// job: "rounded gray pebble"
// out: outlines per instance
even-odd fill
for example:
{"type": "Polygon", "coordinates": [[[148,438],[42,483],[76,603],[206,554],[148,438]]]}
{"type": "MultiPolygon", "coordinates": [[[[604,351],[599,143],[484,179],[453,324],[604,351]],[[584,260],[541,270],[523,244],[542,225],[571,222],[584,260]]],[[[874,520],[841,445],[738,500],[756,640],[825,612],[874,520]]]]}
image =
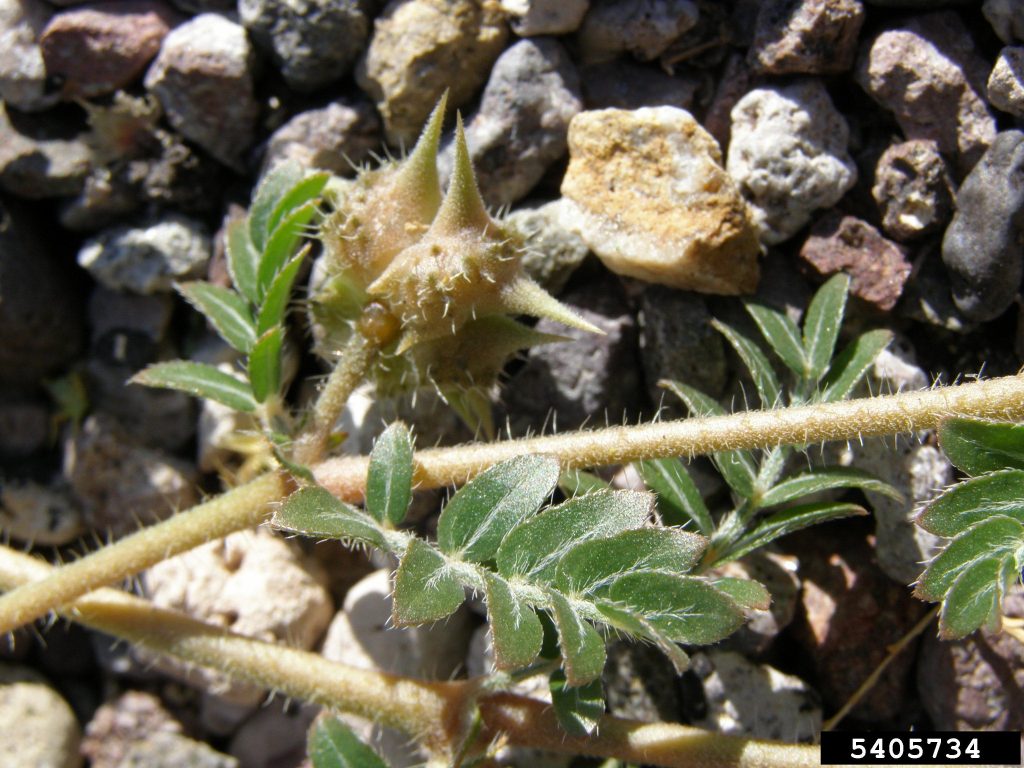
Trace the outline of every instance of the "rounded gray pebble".
{"type": "Polygon", "coordinates": [[[1024,133],[1014,130],[1001,133],[961,185],[956,201],[957,211],[943,239],[942,258],[950,275],[954,300],[958,309],[971,320],[986,321],[1001,315],[1011,304],[1018,292],[1024,267],[1024,250],[1020,241],[1024,232],[1024,133]]]}

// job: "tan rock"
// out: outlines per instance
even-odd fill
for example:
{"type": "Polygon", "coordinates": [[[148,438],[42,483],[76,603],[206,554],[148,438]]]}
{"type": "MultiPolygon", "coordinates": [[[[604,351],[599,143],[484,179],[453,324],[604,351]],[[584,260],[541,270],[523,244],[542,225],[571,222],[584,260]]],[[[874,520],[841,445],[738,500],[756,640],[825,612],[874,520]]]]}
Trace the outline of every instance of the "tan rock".
{"type": "Polygon", "coordinates": [[[758,240],[743,199],[724,170],[718,145],[688,112],[671,106],[633,110],[606,109],[580,113],[571,122],[569,132],[570,164],[560,190],[568,201],[563,209],[562,224],[579,235],[612,271],[673,287],[715,294],[752,293],[759,281],[758,240]]]}
{"type": "MultiPolygon", "coordinates": [[[[333,613],[333,604],[322,582],[322,575],[314,563],[304,561],[289,543],[263,529],[235,533],[159,563],[142,575],[144,592],[157,607],[181,611],[207,623],[222,626],[244,635],[304,649],[312,648],[327,628],[333,613]]],[[[160,666],[233,704],[255,707],[262,699],[263,693],[251,687],[230,683],[219,673],[193,668],[190,675],[178,665],[161,660],[160,666]]]]}
{"type": "Polygon", "coordinates": [[[392,0],[375,22],[373,35],[368,49],[356,72],[357,82],[376,102],[384,122],[389,143],[411,146],[444,89],[449,89],[448,108],[460,106],[468,101],[485,82],[492,65],[504,48],[508,35],[505,15],[493,0],[392,0]]]}

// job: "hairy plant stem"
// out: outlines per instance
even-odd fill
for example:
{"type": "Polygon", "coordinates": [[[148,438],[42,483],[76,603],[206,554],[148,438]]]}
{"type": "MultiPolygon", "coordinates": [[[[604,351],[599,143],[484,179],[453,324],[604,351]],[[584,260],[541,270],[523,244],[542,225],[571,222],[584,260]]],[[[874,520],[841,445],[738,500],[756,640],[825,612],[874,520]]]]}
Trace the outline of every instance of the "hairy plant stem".
{"type": "MultiPolygon", "coordinates": [[[[724,450],[766,448],[777,445],[803,446],[831,440],[855,440],[865,437],[912,432],[936,427],[944,417],[969,416],[1011,421],[1024,419],[1024,374],[922,391],[770,410],[742,412],[723,416],[624,426],[541,437],[422,450],[416,453],[414,480],[420,488],[434,488],[463,483],[489,466],[522,454],[548,454],[560,459],[563,469],[576,469],[665,457],[702,455],[724,450]]],[[[344,457],[327,460],[313,470],[319,482],[344,500],[359,501],[362,497],[368,465],[368,457],[344,457]]]]}
{"type": "Polygon", "coordinates": [[[351,394],[367,377],[367,373],[380,346],[369,340],[356,329],[345,345],[337,362],[317,398],[307,430],[297,439],[293,459],[300,465],[311,466],[321,461],[328,451],[332,432],[351,394]]]}
{"type": "MultiPolygon", "coordinates": [[[[260,641],[205,624],[178,613],[154,607],[146,601],[112,589],[101,589],[62,609],[65,617],[131,642],[150,651],[223,671],[235,680],[248,682],[291,696],[370,719],[402,731],[436,751],[452,753],[463,733],[461,719],[469,696],[475,698],[483,721],[476,743],[480,749],[499,736],[514,745],[677,768],[781,768],[819,765],[818,748],[729,736],[672,724],[649,724],[605,715],[595,736],[588,738],[569,737],[558,725],[549,704],[509,693],[479,694],[479,680],[430,682],[359,669],[329,661],[317,654],[260,641]]],[[[55,569],[36,559],[0,545],[0,590],[18,588],[33,579],[44,580],[55,569]]]]}
{"type": "MultiPolygon", "coordinates": [[[[780,444],[803,445],[832,440],[933,429],[946,416],[969,416],[1008,420],[1024,420],[1024,376],[1018,375],[956,386],[842,402],[580,432],[545,437],[424,450],[414,455],[415,480],[422,489],[460,484],[491,465],[521,454],[536,453],[556,456],[566,469],[623,463],[645,458],[703,454],[727,449],[767,447],[780,444]]],[[[96,588],[127,578],[159,561],[209,540],[264,522],[269,515],[268,502],[282,499],[291,490],[287,479],[271,473],[220,497],[141,531],[59,570],[45,580],[0,596],[0,633],[8,632],[96,588]]],[[[345,501],[360,501],[364,491],[369,458],[349,457],[328,460],[313,468],[318,481],[345,501]]]]}
{"type": "Polygon", "coordinates": [[[48,613],[95,589],[118,582],[174,555],[233,532],[258,525],[270,514],[269,504],[282,498],[294,485],[288,476],[274,472],[266,474],[162,522],[143,529],[80,559],[56,569],[44,579],[25,584],[0,597],[0,635],[48,613]]]}

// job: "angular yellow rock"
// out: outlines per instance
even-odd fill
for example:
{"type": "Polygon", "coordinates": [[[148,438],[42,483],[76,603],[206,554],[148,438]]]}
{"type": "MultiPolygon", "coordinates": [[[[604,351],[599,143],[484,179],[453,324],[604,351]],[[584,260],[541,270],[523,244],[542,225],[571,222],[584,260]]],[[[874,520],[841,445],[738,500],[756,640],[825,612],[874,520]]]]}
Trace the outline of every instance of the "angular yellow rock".
{"type": "Polygon", "coordinates": [[[567,200],[562,210],[562,225],[578,234],[611,271],[678,288],[717,294],[740,294],[754,291],[759,278],[758,255],[761,249],[745,203],[723,168],[718,144],[688,112],[671,106],[633,110],[608,109],[583,112],[574,117],[569,128],[570,164],[560,190],[567,200]]]}

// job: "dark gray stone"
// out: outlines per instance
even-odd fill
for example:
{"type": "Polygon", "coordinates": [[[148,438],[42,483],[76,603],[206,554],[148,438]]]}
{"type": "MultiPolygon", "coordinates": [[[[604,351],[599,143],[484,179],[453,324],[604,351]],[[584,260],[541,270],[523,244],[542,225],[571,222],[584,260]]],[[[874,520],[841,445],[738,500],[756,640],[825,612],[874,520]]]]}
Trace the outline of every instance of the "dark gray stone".
{"type": "Polygon", "coordinates": [[[68,271],[55,252],[44,244],[42,233],[30,219],[26,210],[0,202],[0,340],[0,381],[10,383],[32,383],[70,363],[78,353],[83,333],[80,302],[69,280],[68,271]]]}
{"type": "MultiPolygon", "coordinates": [[[[569,121],[582,109],[578,74],[564,47],[552,38],[525,39],[508,48],[496,61],[483,94],[480,106],[466,127],[466,135],[481,194],[488,203],[495,205],[509,204],[522,198],[534,187],[551,165],[566,153],[569,121]]],[[[450,142],[439,158],[442,175],[448,176],[453,162],[454,148],[450,142]]]]}
{"type": "Polygon", "coordinates": [[[1018,292],[1024,267],[1024,251],[1021,239],[1024,234],[1024,132],[1006,131],[998,135],[989,149],[964,181],[956,197],[957,211],[943,239],[942,258],[950,275],[954,300],[959,310],[970,319],[978,321],[990,320],[1000,315],[1010,306],[1018,292]]]}
{"type": "Polygon", "coordinates": [[[676,39],[697,24],[699,13],[697,5],[689,0],[595,0],[588,11],[578,32],[578,39],[582,61],[587,62],[610,60],[623,53],[629,53],[641,60],[648,61],[658,58],[676,39]]]}
{"type": "Polygon", "coordinates": [[[689,110],[693,104],[695,95],[702,82],[697,78],[683,74],[672,76],[653,66],[640,64],[625,60],[590,65],[581,69],[580,76],[586,109],[602,109],[607,108],[634,109],[657,106],[671,106],[689,110]]]}
{"type": "Polygon", "coordinates": [[[568,341],[538,346],[530,350],[525,366],[512,377],[502,391],[505,412],[496,422],[504,425],[506,414],[514,434],[522,434],[528,430],[573,429],[586,424],[593,427],[622,423],[624,417],[633,421],[642,405],[640,364],[638,357],[636,324],[620,288],[610,276],[564,293],[560,298],[587,320],[606,332],[604,336],[569,328],[543,318],[536,326],[538,331],[566,336],[568,341]]]}
{"type": "MultiPolygon", "coordinates": [[[[660,379],[669,379],[683,381],[716,398],[722,391],[726,381],[726,360],[720,335],[710,326],[711,317],[703,295],[657,285],[647,285],[640,295],[638,306],[640,313],[640,355],[649,395],[653,403],[660,403],[666,392],[657,385],[660,379]]],[[[669,405],[675,405],[675,398],[669,397],[669,405]]]]}
{"type": "Polygon", "coordinates": [[[366,45],[371,27],[370,12],[374,3],[369,0],[238,0],[238,10],[241,21],[259,47],[268,50],[289,86],[297,90],[310,91],[325,86],[346,74],[366,45]]]}
{"type": "Polygon", "coordinates": [[[910,240],[940,230],[947,224],[953,210],[953,186],[947,165],[934,142],[921,140],[892,143],[883,153],[876,164],[874,183],[871,192],[882,216],[882,227],[887,234],[900,241],[910,240]]]}
{"type": "Polygon", "coordinates": [[[996,33],[1003,42],[1008,44],[1014,41],[1024,40],[1024,0],[985,0],[982,7],[982,11],[996,33]]]}

